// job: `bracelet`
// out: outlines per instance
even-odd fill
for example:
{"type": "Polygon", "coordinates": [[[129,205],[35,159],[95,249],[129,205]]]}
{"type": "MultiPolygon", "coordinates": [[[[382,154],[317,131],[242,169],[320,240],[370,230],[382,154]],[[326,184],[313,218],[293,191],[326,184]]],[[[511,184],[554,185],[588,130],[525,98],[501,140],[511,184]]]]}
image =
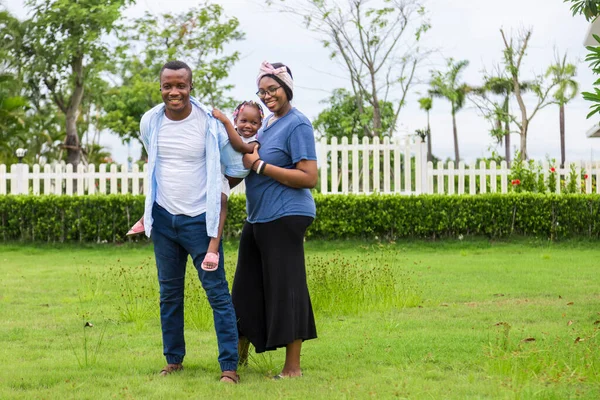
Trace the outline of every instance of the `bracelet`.
{"type": "Polygon", "coordinates": [[[260,175],[263,174],[265,167],[268,164],[261,160],[261,162],[258,167],[256,173],[260,175]]]}
{"type": "Polygon", "coordinates": [[[259,158],[253,162],[250,168],[251,170],[253,169],[255,164],[260,161],[263,161],[259,158]]]}

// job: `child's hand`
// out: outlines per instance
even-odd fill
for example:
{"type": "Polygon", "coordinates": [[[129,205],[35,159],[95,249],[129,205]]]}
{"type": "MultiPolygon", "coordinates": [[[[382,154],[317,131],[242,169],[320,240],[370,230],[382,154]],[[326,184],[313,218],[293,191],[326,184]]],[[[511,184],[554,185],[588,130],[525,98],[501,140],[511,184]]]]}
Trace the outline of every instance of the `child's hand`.
{"type": "Polygon", "coordinates": [[[224,123],[227,121],[228,121],[227,117],[219,110],[217,108],[213,108],[212,115],[220,121],[224,123]]]}

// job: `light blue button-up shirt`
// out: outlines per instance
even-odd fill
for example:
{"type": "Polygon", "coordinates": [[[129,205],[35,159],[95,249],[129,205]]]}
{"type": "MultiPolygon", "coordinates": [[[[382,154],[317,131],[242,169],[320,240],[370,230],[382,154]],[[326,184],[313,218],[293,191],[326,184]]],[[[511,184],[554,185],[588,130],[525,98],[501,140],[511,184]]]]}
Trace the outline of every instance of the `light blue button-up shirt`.
{"type": "MultiPolygon", "coordinates": [[[[221,176],[222,170],[228,177],[239,178],[245,178],[250,171],[242,166],[242,154],[235,151],[230,144],[225,128],[222,123],[212,116],[210,110],[200,103],[197,99],[190,97],[192,107],[198,107],[207,115],[205,127],[199,127],[199,132],[206,131],[206,158],[207,188],[206,221],[208,237],[216,237],[218,233],[219,218],[221,203],[221,191],[222,187],[221,176]]],[[[145,203],[144,222],[146,235],[150,237],[153,222],[152,213],[152,207],[156,199],[156,188],[157,184],[155,175],[158,145],[158,135],[165,113],[165,104],[161,103],[145,113],[140,122],[140,137],[148,155],[148,174],[149,183],[145,203]]]]}

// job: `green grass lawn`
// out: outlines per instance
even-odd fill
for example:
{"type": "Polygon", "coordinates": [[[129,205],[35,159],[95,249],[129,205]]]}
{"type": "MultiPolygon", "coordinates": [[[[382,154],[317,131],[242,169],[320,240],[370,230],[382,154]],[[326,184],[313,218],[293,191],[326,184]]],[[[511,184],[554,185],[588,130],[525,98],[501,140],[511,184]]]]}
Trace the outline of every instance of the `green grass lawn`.
{"type": "MultiPolygon", "coordinates": [[[[216,343],[210,311],[192,267],[188,270],[186,306],[186,370],[163,379],[157,374],[164,364],[158,313],[158,290],[151,245],[0,245],[0,394],[0,398],[46,399],[151,398],[373,398],[442,399],[486,398],[501,399],[600,399],[600,250],[597,242],[570,242],[555,244],[523,239],[510,242],[464,241],[376,243],[310,241],[306,243],[310,289],[315,309],[319,338],[304,344],[302,355],[304,378],[274,382],[267,377],[280,371],[284,357],[284,350],[252,356],[249,366],[241,369],[242,384],[236,386],[219,384],[216,343]]],[[[231,278],[235,265],[237,243],[226,243],[226,268],[231,278]]]]}

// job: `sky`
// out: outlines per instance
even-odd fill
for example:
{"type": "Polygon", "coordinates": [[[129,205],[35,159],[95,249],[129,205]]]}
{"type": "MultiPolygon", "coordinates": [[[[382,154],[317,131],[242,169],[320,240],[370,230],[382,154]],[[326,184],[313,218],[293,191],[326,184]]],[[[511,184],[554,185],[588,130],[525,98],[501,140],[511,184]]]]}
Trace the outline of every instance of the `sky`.
{"type": "MultiPolygon", "coordinates": [[[[586,51],[583,45],[589,25],[582,16],[572,16],[568,4],[560,0],[504,0],[500,2],[489,0],[428,0],[423,3],[428,11],[431,27],[424,39],[424,45],[433,50],[432,54],[419,68],[417,72],[422,83],[415,87],[399,117],[398,135],[407,135],[426,126],[426,115],[419,107],[417,99],[427,92],[427,82],[431,70],[445,67],[444,59],[469,60],[469,65],[462,76],[464,82],[476,86],[481,85],[484,70],[490,71],[502,61],[503,42],[500,33],[502,27],[508,35],[515,34],[524,28],[531,28],[533,33],[522,70],[523,80],[532,79],[534,75],[544,74],[547,68],[554,60],[557,50],[561,55],[566,52],[569,60],[577,66],[577,80],[582,91],[591,91],[595,78],[584,59],[586,51]]],[[[235,86],[231,93],[237,99],[255,99],[256,86],[255,79],[260,64],[263,60],[284,62],[292,69],[295,83],[294,105],[312,120],[327,106],[321,102],[328,98],[335,88],[350,88],[345,71],[338,63],[329,59],[329,53],[321,45],[317,34],[306,29],[298,18],[274,11],[259,0],[213,0],[223,6],[227,16],[239,18],[241,31],[246,34],[246,39],[229,48],[240,51],[241,59],[231,70],[228,82],[235,86]]],[[[579,95],[566,106],[566,161],[600,160],[600,138],[590,139],[585,134],[600,118],[596,116],[586,119],[590,104],[579,95]]],[[[458,137],[461,159],[470,162],[479,157],[489,156],[495,143],[489,134],[490,125],[468,101],[464,109],[457,114],[458,137]]],[[[531,122],[528,137],[528,154],[532,159],[560,158],[559,125],[558,106],[551,105],[539,112],[531,122]]],[[[433,109],[430,113],[433,153],[441,159],[454,158],[450,104],[442,99],[434,99],[433,109]]],[[[127,17],[137,17],[148,11],[154,14],[185,11],[201,3],[197,0],[137,0],[136,4],[125,12],[127,17]]],[[[135,159],[141,150],[137,143],[127,147],[114,135],[103,132],[101,143],[111,149],[115,161],[125,163],[129,151],[135,159]]],[[[22,0],[0,0],[12,12],[22,18],[28,16],[22,0]]],[[[515,133],[511,137],[513,147],[519,143],[519,136],[515,133]]],[[[530,110],[533,106],[534,98],[525,98],[530,110]]],[[[513,99],[513,112],[519,111],[513,99]]],[[[500,154],[505,154],[503,148],[496,148],[500,154]]]]}

